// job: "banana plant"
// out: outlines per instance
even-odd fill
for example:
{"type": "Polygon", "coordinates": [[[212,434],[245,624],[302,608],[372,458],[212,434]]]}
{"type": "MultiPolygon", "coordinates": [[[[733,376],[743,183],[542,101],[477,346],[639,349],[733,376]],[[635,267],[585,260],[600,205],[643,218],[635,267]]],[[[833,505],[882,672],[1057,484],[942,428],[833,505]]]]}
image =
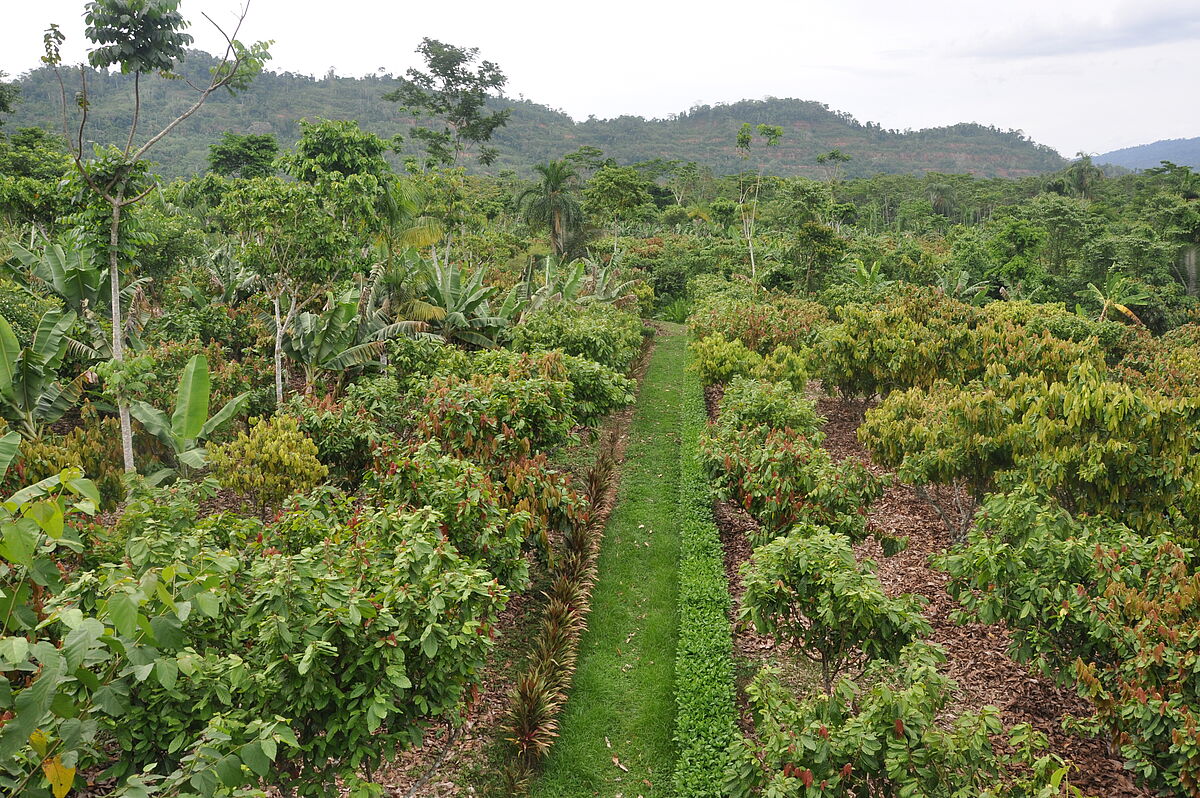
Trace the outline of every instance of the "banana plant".
{"type": "MultiPolygon", "coordinates": [[[[111,358],[111,343],[109,333],[101,323],[107,316],[111,298],[107,269],[97,266],[90,252],[85,246],[68,241],[68,247],[50,243],[37,252],[15,243],[10,244],[13,257],[5,265],[5,271],[26,291],[32,294],[49,293],[57,297],[83,324],[87,332],[86,340],[67,338],[73,351],[93,360],[102,360],[111,358]]],[[[137,295],[148,281],[144,278],[127,283],[121,292],[123,302],[128,303],[137,295]]]]}
{"type": "Polygon", "coordinates": [[[464,343],[482,348],[496,348],[495,334],[507,324],[506,319],[492,312],[488,303],[494,292],[492,287],[483,285],[483,270],[479,269],[464,278],[464,270],[456,263],[437,263],[426,260],[424,268],[427,281],[426,298],[429,303],[443,311],[442,318],[428,321],[429,329],[447,343],[464,343]]]}
{"type": "Polygon", "coordinates": [[[1097,321],[1106,321],[1110,309],[1115,309],[1137,324],[1144,326],[1144,323],[1129,306],[1142,303],[1150,298],[1150,293],[1138,283],[1114,270],[1110,270],[1106,276],[1103,288],[1099,288],[1093,283],[1089,282],[1086,289],[1076,292],[1076,296],[1091,299],[1102,307],[1097,321]]]}
{"type": "Polygon", "coordinates": [[[975,282],[968,271],[964,269],[946,271],[939,275],[936,284],[937,289],[947,296],[974,305],[980,305],[986,301],[991,284],[986,281],[975,282]]]}
{"type": "Polygon", "coordinates": [[[618,274],[619,268],[615,263],[611,263],[595,269],[590,292],[578,299],[581,304],[600,302],[610,304],[624,300],[631,295],[636,280],[620,280],[618,274]]]}
{"type": "MultiPolygon", "coordinates": [[[[232,399],[210,418],[208,414],[211,395],[210,374],[206,357],[199,354],[192,357],[182,372],[177,390],[174,408],[170,416],[145,402],[139,401],[131,404],[130,411],[146,430],[164,444],[172,454],[177,467],[192,469],[203,468],[207,463],[207,451],[203,444],[215,431],[228,422],[244,407],[250,394],[244,393],[232,399]]],[[[168,467],[157,472],[149,478],[156,483],[175,473],[175,468],[168,467]]]]}
{"type": "Polygon", "coordinates": [[[77,320],[73,311],[52,310],[42,316],[31,346],[22,348],[8,322],[0,317],[0,417],[6,421],[11,429],[30,441],[40,440],[47,426],[57,421],[78,402],[82,392],[83,374],[68,383],[59,382],[58,373],[68,346],[68,333],[77,320]]]}
{"type": "Polygon", "coordinates": [[[11,431],[0,437],[0,482],[4,479],[8,469],[16,458],[19,453],[21,438],[21,434],[15,431],[11,431]]]}
{"type": "Polygon", "coordinates": [[[311,393],[317,378],[324,371],[341,371],[375,362],[384,350],[384,340],[372,340],[356,343],[359,331],[358,318],[360,294],[352,289],[336,297],[330,294],[326,309],[320,313],[303,312],[298,314],[288,330],[284,343],[284,354],[303,367],[305,378],[305,393],[311,393]]]}

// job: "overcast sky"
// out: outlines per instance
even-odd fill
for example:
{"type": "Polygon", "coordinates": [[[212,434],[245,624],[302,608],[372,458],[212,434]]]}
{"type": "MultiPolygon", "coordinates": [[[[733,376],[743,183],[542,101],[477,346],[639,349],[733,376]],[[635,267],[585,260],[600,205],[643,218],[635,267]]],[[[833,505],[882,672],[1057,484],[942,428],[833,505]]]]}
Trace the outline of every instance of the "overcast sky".
{"type": "MultiPolygon", "coordinates": [[[[1200,0],[837,0],[754,0],[699,2],[609,0],[595,3],[542,0],[468,0],[418,3],[389,0],[252,0],[242,39],[274,39],[272,69],[322,75],[332,66],[339,75],[360,75],[382,69],[399,74],[419,60],[413,51],[423,36],[477,48],[510,76],[507,91],[563,110],[578,119],[621,115],[666,116],[697,104],[773,96],[816,100],[888,128],[919,128],[971,121],[1017,129],[1071,157],[1078,151],[1096,153],[1161,139],[1200,136],[1200,49],[1200,0]]],[[[13,75],[37,66],[44,27],[57,21],[68,36],[65,54],[78,61],[84,54],[82,0],[0,0],[0,69],[13,75]]],[[[233,20],[242,0],[183,0],[181,9],[200,48],[216,51],[219,40],[200,12],[224,24],[233,20]]]]}

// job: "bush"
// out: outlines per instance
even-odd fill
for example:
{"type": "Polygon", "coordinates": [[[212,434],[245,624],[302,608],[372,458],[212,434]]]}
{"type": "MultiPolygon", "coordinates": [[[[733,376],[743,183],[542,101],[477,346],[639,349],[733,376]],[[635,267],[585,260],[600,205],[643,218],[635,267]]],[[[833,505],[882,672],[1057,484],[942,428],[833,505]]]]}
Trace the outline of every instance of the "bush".
{"type": "Polygon", "coordinates": [[[814,442],[820,442],[823,436],[820,429],[826,420],[817,415],[813,402],[786,382],[769,382],[736,376],[727,386],[720,402],[718,420],[720,427],[734,430],[751,429],[761,426],[782,430],[789,429],[806,436],[814,442]]]}
{"type": "Polygon", "coordinates": [[[929,388],[940,380],[961,384],[982,377],[990,366],[1003,365],[1010,373],[1039,375],[1051,379],[1063,379],[1075,364],[1088,361],[1103,368],[1104,352],[1093,338],[1078,343],[1004,319],[992,321],[979,309],[935,293],[908,288],[889,301],[875,306],[855,305],[838,308],[839,322],[820,331],[811,356],[815,374],[831,392],[836,388],[843,396],[868,398],[914,387],[929,388]]]}
{"type": "Polygon", "coordinates": [[[389,453],[385,462],[386,469],[370,492],[386,503],[404,506],[433,508],[444,521],[444,533],[461,555],[489,571],[503,584],[516,590],[523,590],[528,580],[528,566],[521,552],[527,531],[534,525],[529,511],[512,511],[502,491],[484,471],[469,461],[443,454],[436,442],[427,442],[414,448],[389,453]]]}
{"type": "Polygon", "coordinates": [[[11,280],[0,276],[0,316],[10,324],[19,341],[32,341],[40,320],[49,311],[61,308],[61,303],[53,298],[34,296],[11,280]]]}
{"type": "Polygon", "coordinates": [[[262,514],[268,509],[278,509],[289,495],[311,489],[327,476],[328,470],[319,460],[317,446],[300,431],[298,419],[285,415],[278,415],[265,420],[253,418],[250,433],[240,432],[235,441],[209,448],[209,459],[222,486],[254,501],[262,514]]]}
{"type": "Polygon", "coordinates": [[[673,736],[678,753],[674,775],[675,794],[682,798],[720,798],[729,760],[729,749],[736,736],[737,712],[734,701],[734,673],[729,616],[731,601],[724,565],[724,550],[712,516],[712,497],[698,457],[698,444],[706,419],[701,390],[695,378],[688,378],[680,389],[684,391],[679,508],[681,547],[679,574],[679,630],[675,672],[676,727],[673,736]]]}
{"type": "Polygon", "coordinates": [[[774,382],[786,381],[797,391],[805,390],[808,382],[807,359],[805,355],[794,351],[786,345],[781,345],[765,357],[750,350],[739,340],[727,340],[718,334],[713,334],[690,343],[694,362],[688,367],[699,375],[701,383],[705,385],[723,384],[737,376],[747,376],[774,382]]]}
{"type": "MultiPolygon", "coordinates": [[[[56,438],[46,437],[37,443],[24,441],[21,447],[21,456],[14,473],[17,478],[27,483],[36,482],[58,474],[65,469],[74,467],[91,476],[98,489],[101,500],[100,509],[112,510],[124,497],[121,445],[119,421],[113,417],[101,418],[94,405],[86,401],[81,405],[79,425],[63,436],[56,438]]],[[[4,491],[5,496],[14,491],[4,491]]]]}
{"type": "Polygon", "coordinates": [[[323,400],[310,396],[293,396],[285,406],[286,413],[298,419],[299,431],[315,443],[318,458],[332,479],[342,486],[354,489],[373,460],[373,448],[381,439],[383,433],[375,423],[371,415],[358,409],[349,401],[338,403],[327,398],[323,400]]]}
{"type": "Polygon", "coordinates": [[[584,357],[564,354],[556,350],[533,354],[522,354],[507,350],[490,350],[476,353],[472,359],[470,367],[473,374],[502,374],[514,379],[543,377],[549,379],[565,380],[571,384],[570,412],[578,424],[596,427],[610,414],[633,404],[636,382],[613,369],[584,357]]]}
{"type": "Polygon", "coordinates": [[[134,685],[132,710],[111,726],[129,764],[174,762],[176,741],[190,738],[215,712],[231,718],[281,717],[289,719],[298,749],[269,773],[268,783],[285,785],[303,795],[327,795],[339,780],[357,786],[361,769],[373,770],[400,745],[418,744],[429,722],[455,710],[477,678],[491,644],[491,629],[507,597],[491,575],[461,557],[441,536],[442,517],[429,509],[411,513],[363,507],[352,526],[323,524],[308,537],[321,542],[289,553],[246,539],[244,548],[216,549],[212,529],[198,530],[142,544],[174,562],[220,561],[223,565],[222,589],[198,604],[214,612],[194,613],[176,632],[173,678],[142,681],[134,685]]]}
{"type": "Polygon", "coordinates": [[[766,795],[780,798],[873,795],[955,798],[968,795],[983,798],[1047,798],[1074,793],[1065,777],[1070,767],[1056,755],[1046,753],[1048,739],[1025,724],[1005,729],[994,706],[975,712],[961,712],[953,706],[956,688],[936,667],[944,658],[937,647],[914,642],[901,653],[898,665],[885,661],[874,661],[860,679],[842,679],[832,693],[796,698],[771,669],[762,670],[746,689],[750,705],[758,719],[756,736],[744,738],[737,747],[724,794],[736,798],[766,795]]]}
{"type": "Polygon", "coordinates": [[[895,662],[907,644],[932,632],[919,610],[924,600],[908,594],[893,598],[886,595],[874,574],[872,561],[858,562],[847,537],[816,526],[800,524],[785,535],[757,548],[742,568],[743,586],[741,617],[752,620],[760,633],[773,635],[778,642],[791,642],[806,656],[820,664],[825,693],[832,693],[835,678],[849,670],[863,667],[868,661],[879,659],[895,662]]]}
{"type": "Polygon", "coordinates": [[[720,499],[736,503],[756,518],[762,528],[751,535],[751,542],[757,546],[786,532],[793,526],[804,521],[827,527],[854,540],[862,539],[867,533],[866,518],[870,505],[882,492],[882,483],[853,457],[836,463],[826,450],[796,431],[759,427],[753,430],[716,429],[705,433],[701,442],[702,461],[720,499]]]}
{"type": "Polygon", "coordinates": [[[829,322],[827,310],[818,303],[782,295],[753,300],[728,293],[709,294],[697,303],[689,320],[694,335],[698,340],[717,333],[727,339],[739,341],[752,351],[766,356],[780,346],[787,346],[794,350],[809,346],[814,342],[817,330],[829,322]]]}
{"type": "Polygon", "coordinates": [[[627,371],[640,350],[642,342],[641,321],[635,316],[605,303],[596,303],[583,306],[561,305],[529,314],[521,323],[510,330],[512,349],[521,352],[534,352],[558,349],[567,354],[584,357],[623,373],[627,371]]]}
{"type": "Polygon", "coordinates": [[[1052,501],[1027,491],[989,497],[967,544],[942,557],[939,563],[952,576],[948,588],[970,615],[986,623],[1001,621],[1012,631],[1012,656],[1076,688],[1089,699],[1096,712],[1077,723],[1086,732],[1110,734],[1131,768],[1150,788],[1173,794],[1195,794],[1200,774],[1200,746],[1193,732],[1200,717],[1200,684],[1195,677],[1200,646],[1200,575],[1192,573],[1192,553],[1166,537],[1150,539],[1121,524],[1099,517],[1076,519],[1052,501]]]}
{"type": "Polygon", "coordinates": [[[476,375],[466,379],[451,377],[434,379],[424,399],[416,432],[420,438],[441,440],[444,450],[490,466],[520,458],[564,444],[569,440],[575,420],[569,413],[569,394],[571,387],[565,380],[538,378],[512,378],[493,375],[476,375]]]}

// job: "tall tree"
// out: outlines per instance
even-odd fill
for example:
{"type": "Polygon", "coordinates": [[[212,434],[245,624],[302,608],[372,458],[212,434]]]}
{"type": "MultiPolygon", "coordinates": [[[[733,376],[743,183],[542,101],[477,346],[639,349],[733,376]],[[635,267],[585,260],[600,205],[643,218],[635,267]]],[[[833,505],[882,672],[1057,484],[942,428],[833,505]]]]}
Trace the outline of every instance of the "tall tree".
{"type": "MultiPolygon", "coordinates": [[[[19,88],[16,84],[5,82],[6,73],[0,71],[0,114],[10,114],[19,98],[19,88]]],[[[4,124],[4,119],[0,115],[0,126],[4,124]]]]}
{"type": "Polygon", "coordinates": [[[268,134],[253,134],[241,135],[226,130],[219,142],[211,145],[208,159],[211,171],[224,176],[242,178],[268,177],[274,174],[276,169],[274,163],[279,153],[279,146],[275,136],[268,134]]]}
{"type": "Polygon", "coordinates": [[[427,72],[412,67],[406,72],[407,80],[396,90],[384,95],[385,100],[399,103],[403,109],[418,118],[426,117],[441,120],[441,130],[417,124],[410,135],[425,146],[428,165],[453,165],[469,145],[478,145],[478,160],[486,165],[494,161],[499,151],[486,145],[495,131],[507,122],[511,109],[488,112],[486,106],[489,93],[503,89],[508,80],[496,63],[485,60],[479,63],[479,48],[462,48],[425,37],[416,51],[425,59],[427,72]]]}
{"type": "MultiPolygon", "coordinates": [[[[98,70],[118,66],[123,74],[133,74],[134,109],[124,149],[113,147],[91,159],[84,156],[84,141],[89,106],[86,70],[80,66],[80,86],[76,101],[80,110],[78,128],[72,144],[73,161],[84,186],[110,209],[108,242],[113,359],[119,363],[124,359],[126,329],[122,317],[120,279],[123,211],[146,197],[154,186],[145,184],[146,156],[155,145],[196,112],[219,89],[244,90],[270,56],[266,41],[247,47],[236,38],[249,6],[248,0],[231,35],[214,24],[227,43],[223,58],[213,70],[208,84],[194,87],[198,94],[183,112],[139,145],[135,146],[141,114],[141,76],[146,73],[172,75],[193,38],[183,31],[190,25],[178,11],[179,0],[94,0],[85,6],[85,36],[95,46],[88,53],[88,62],[98,70]]],[[[51,25],[44,36],[45,54],[42,59],[58,75],[64,134],[67,127],[68,107],[66,86],[60,70],[63,35],[57,25],[51,25]]],[[[135,471],[129,403],[123,399],[118,403],[125,471],[135,471]]]]}
{"type": "MultiPolygon", "coordinates": [[[[743,234],[747,242],[751,268],[751,280],[756,289],[758,284],[756,262],[753,239],[757,217],[759,196],[763,179],[763,167],[760,163],[751,180],[747,182],[743,179],[743,175],[739,174],[739,207],[741,215],[743,234]]],[[[739,131],[736,141],[736,148],[740,157],[745,161],[749,161],[755,130],[749,123],[744,123],[739,131]]],[[[758,124],[756,131],[768,147],[776,146],[783,135],[782,127],[763,124],[758,124]]]]}
{"type": "Polygon", "coordinates": [[[529,226],[548,229],[551,245],[555,255],[562,257],[566,251],[570,236],[582,226],[583,215],[577,193],[578,177],[573,166],[563,159],[533,166],[534,170],[540,177],[540,181],[517,196],[517,205],[529,226]]]}

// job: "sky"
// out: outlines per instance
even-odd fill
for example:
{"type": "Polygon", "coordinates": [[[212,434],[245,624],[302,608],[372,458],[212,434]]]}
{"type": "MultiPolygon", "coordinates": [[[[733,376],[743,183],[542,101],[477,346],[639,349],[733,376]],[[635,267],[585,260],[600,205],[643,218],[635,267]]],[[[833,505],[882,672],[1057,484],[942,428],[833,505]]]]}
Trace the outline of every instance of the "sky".
{"type": "MultiPolygon", "coordinates": [[[[363,75],[381,70],[396,74],[420,63],[414,50],[423,36],[478,50],[508,75],[507,95],[541,102],[580,119],[628,114],[662,118],[698,105],[775,96],[819,101],[866,121],[902,131],[971,121],[1016,130],[1067,155],[1103,152],[1162,139],[1200,137],[1200,58],[1200,0],[836,0],[751,0],[731,1],[623,0],[589,3],[560,0],[503,0],[409,3],[392,0],[251,0],[241,39],[273,39],[271,69],[309,74],[363,75]]],[[[76,62],[85,56],[81,0],[0,0],[0,70],[14,76],[38,65],[44,28],[56,21],[68,36],[63,56],[76,62]]],[[[180,7],[198,47],[215,52],[222,41],[202,14],[225,26],[235,22],[243,0],[182,0],[180,7]]]]}

